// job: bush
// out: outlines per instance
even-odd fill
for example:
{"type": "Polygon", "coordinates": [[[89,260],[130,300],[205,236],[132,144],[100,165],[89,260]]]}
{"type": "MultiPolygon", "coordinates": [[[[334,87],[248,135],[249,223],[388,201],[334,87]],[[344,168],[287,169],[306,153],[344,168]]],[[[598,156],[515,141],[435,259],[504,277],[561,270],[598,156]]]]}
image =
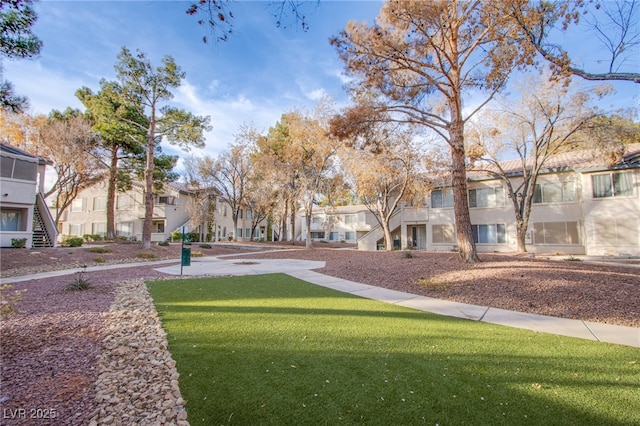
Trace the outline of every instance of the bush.
{"type": "Polygon", "coordinates": [[[414,258],[415,256],[413,252],[409,250],[404,250],[404,257],[407,258],[414,258]]]}
{"type": "Polygon", "coordinates": [[[103,238],[98,234],[84,234],[83,237],[84,240],[88,242],[92,242],[99,241],[103,238]]]}
{"type": "Polygon", "coordinates": [[[159,246],[168,246],[170,245],[169,241],[161,241],[156,244],[159,246]]]}
{"type": "Polygon", "coordinates": [[[27,239],[25,238],[12,238],[11,241],[11,247],[14,248],[25,248],[27,239]]]}
{"type": "Polygon", "coordinates": [[[16,305],[22,298],[21,294],[27,290],[13,290],[13,286],[9,284],[5,284],[0,286],[0,318],[2,318],[19,312],[16,307],[16,305]]]}
{"type": "Polygon", "coordinates": [[[211,249],[212,247],[212,245],[211,244],[203,243],[198,245],[200,246],[198,247],[206,249],[211,249]]]}
{"type": "Polygon", "coordinates": [[[99,256],[94,259],[94,262],[99,263],[104,263],[107,261],[104,258],[104,257],[99,256]]]}
{"type": "Polygon", "coordinates": [[[64,288],[68,291],[81,291],[89,289],[91,286],[88,280],[86,280],[83,276],[84,271],[79,271],[76,276],[76,279],[71,283],[69,284],[64,288]]]}
{"type": "Polygon", "coordinates": [[[137,252],[135,256],[142,259],[149,260],[156,259],[157,257],[157,255],[153,253],[149,252],[137,252]]]}
{"type": "Polygon", "coordinates": [[[192,251],[191,253],[191,257],[202,257],[204,256],[203,252],[199,251],[192,251]]]}
{"type": "Polygon", "coordinates": [[[177,241],[181,241],[182,233],[179,231],[175,231],[171,233],[171,240],[175,242],[177,241]]]}
{"type": "Polygon", "coordinates": [[[79,237],[66,237],[62,244],[63,247],[81,247],[84,241],[83,238],[79,237]]]}
{"type": "Polygon", "coordinates": [[[113,251],[109,248],[101,247],[94,247],[86,249],[90,252],[100,254],[109,253],[113,251]]]}

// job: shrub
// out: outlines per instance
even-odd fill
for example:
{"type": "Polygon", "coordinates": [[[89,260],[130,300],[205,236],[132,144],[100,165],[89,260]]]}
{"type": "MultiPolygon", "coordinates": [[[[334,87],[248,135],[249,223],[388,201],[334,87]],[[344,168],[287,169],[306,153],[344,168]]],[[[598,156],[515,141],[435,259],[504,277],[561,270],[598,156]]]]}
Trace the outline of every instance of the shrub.
{"type": "Polygon", "coordinates": [[[174,241],[181,241],[181,239],[182,233],[179,231],[175,231],[171,233],[171,240],[174,241]]]}
{"type": "Polygon", "coordinates": [[[81,247],[84,241],[83,238],[79,237],[66,237],[62,244],[63,247],[81,247]]]}
{"type": "Polygon", "coordinates": [[[105,263],[106,261],[103,257],[99,256],[94,259],[94,262],[99,263],[105,263]]]}
{"type": "Polygon", "coordinates": [[[100,254],[109,253],[113,251],[109,248],[101,247],[94,247],[86,249],[90,252],[100,254]]]}
{"type": "Polygon", "coordinates": [[[192,251],[191,253],[191,257],[202,257],[204,256],[203,252],[199,251],[192,251]]]}
{"type": "Polygon", "coordinates": [[[450,288],[450,284],[446,282],[437,282],[432,281],[429,279],[422,278],[417,281],[417,285],[425,287],[433,291],[439,292],[443,292],[448,290],[450,288]]]}
{"type": "Polygon", "coordinates": [[[212,247],[212,245],[207,243],[206,243],[199,244],[199,247],[205,249],[211,249],[212,247]]]}
{"type": "Polygon", "coordinates": [[[84,234],[83,237],[84,240],[88,242],[92,242],[99,241],[102,239],[100,235],[98,234],[84,234]]]}
{"type": "Polygon", "coordinates": [[[153,253],[149,252],[137,252],[135,256],[142,259],[149,260],[156,259],[157,257],[157,255],[153,253]]]}
{"type": "Polygon", "coordinates": [[[68,291],[81,291],[89,289],[91,286],[88,280],[83,277],[84,270],[77,272],[75,280],[66,286],[65,289],[68,291]]]}
{"type": "Polygon", "coordinates": [[[159,246],[168,246],[170,245],[169,241],[161,241],[156,244],[159,246]]]}
{"type": "Polygon", "coordinates": [[[12,238],[11,241],[11,247],[16,248],[25,248],[27,239],[25,238],[12,238]]]}
{"type": "Polygon", "coordinates": [[[5,284],[0,286],[0,318],[2,318],[19,312],[16,307],[16,305],[22,298],[21,294],[27,290],[13,290],[13,286],[9,284],[5,284]]]}
{"type": "Polygon", "coordinates": [[[569,257],[564,260],[569,261],[573,261],[580,262],[583,260],[579,258],[572,255],[569,256],[569,257]]]}
{"type": "Polygon", "coordinates": [[[411,252],[413,251],[408,250],[404,250],[404,257],[407,258],[413,258],[416,256],[411,252]]]}

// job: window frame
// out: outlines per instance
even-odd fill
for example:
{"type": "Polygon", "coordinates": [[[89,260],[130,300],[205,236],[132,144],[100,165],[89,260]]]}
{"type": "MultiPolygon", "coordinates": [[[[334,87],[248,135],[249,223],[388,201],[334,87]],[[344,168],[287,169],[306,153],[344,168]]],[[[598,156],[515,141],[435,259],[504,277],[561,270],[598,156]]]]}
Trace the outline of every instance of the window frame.
{"type": "Polygon", "coordinates": [[[502,223],[493,223],[491,224],[472,224],[472,230],[474,242],[477,244],[491,244],[498,245],[507,244],[507,228],[506,224],[502,223]],[[480,236],[487,237],[496,236],[495,241],[480,241],[480,236]],[[482,226],[486,230],[484,234],[482,232],[482,226]],[[492,233],[491,228],[495,228],[492,233]]]}
{"type": "Polygon", "coordinates": [[[489,187],[484,187],[472,188],[468,190],[468,199],[470,208],[500,208],[505,207],[505,195],[503,186],[493,186],[489,187]],[[486,205],[479,205],[478,201],[479,197],[478,198],[479,193],[482,194],[486,193],[486,205]],[[489,201],[495,200],[495,204],[489,201]],[[491,195],[495,196],[492,199],[491,195]]]}
{"type": "Polygon", "coordinates": [[[618,171],[611,171],[604,173],[591,174],[591,181],[592,189],[591,194],[593,199],[600,200],[598,199],[614,198],[633,197],[634,191],[633,172],[629,170],[620,170],[618,171]],[[603,195],[596,195],[596,180],[604,177],[608,177],[608,184],[607,188],[600,188],[605,191],[603,195]],[[619,179],[617,183],[614,176],[621,176],[628,177],[628,188],[627,192],[618,194],[620,190],[619,188],[622,182],[619,179]]]}

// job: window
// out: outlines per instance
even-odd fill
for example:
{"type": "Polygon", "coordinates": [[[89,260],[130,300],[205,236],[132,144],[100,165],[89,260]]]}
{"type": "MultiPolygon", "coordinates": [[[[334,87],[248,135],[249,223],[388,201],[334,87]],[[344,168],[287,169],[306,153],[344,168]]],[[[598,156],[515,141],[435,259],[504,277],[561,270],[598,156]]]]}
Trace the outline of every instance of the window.
{"type": "Polygon", "coordinates": [[[250,228],[246,228],[245,231],[245,238],[250,238],[251,236],[251,230],[250,228]]]}
{"type": "Polygon", "coordinates": [[[256,239],[261,237],[260,233],[260,229],[259,228],[255,228],[254,233],[254,238],[256,238],[256,239]]]}
{"type": "Polygon", "coordinates": [[[579,244],[578,226],[577,222],[542,222],[542,223],[533,223],[533,230],[534,244],[579,244]]]}
{"type": "Polygon", "coordinates": [[[158,204],[171,205],[175,205],[175,197],[173,196],[159,196],[158,199],[158,204]]]}
{"type": "Polygon", "coordinates": [[[325,232],[311,232],[311,238],[314,239],[324,239],[325,235],[325,232]]]}
{"type": "Polygon", "coordinates": [[[355,232],[351,231],[346,231],[345,234],[345,240],[349,241],[353,241],[357,238],[354,236],[356,236],[355,232]]]}
{"type": "Polygon", "coordinates": [[[84,211],[84,199],[82,198],[76,198],[76,199],[72,201],[70,211],[73,212],[80,212],[84,211]]]}
{"type": "Polygon", "coordinates": [[[10,178],[32,181],[37,181],[37,163],[3,156],[1,159],[1,177],[10,178]]]}
{"type": "Polygon", "coordinates": [[[353,214],[349,214],[344,216],[344,223],[347,224],[353,224],[357,222],[357,215],[353,214]]]}
{"type": "Polygon", "coordinates": [[[101,237],[105,237],[107,233],[107,224],[103,222],[104,223],[92,223],[91,228],[92,226],[92,232],[90,232],[94,235],[100,235],[101,237]]]}
{"type": "Polygon", "coordinates": [[[454,224],[442,224],[440,225],[432,225],[432,239],[434,244],[455,244],[457,240],[455,230],[454,224]]]}
{"type": "Polygon", "coordinates": [[[33,162],[30,162],[16,159],[13,172],[13,178],[16,179],[35,181],[37,180],[37,164],[33,162]]]}
{"type": "Polygon", "coordinates": [[[640,231],[638,221],[630,220],[620,220],[612,219],[605,221],[600,221],[596,222],[595,230],[596,244],[599,246],[640,246],[640,231]]]}
{"type": "Polygon", "coordinates": [[[506,226],[503,224],[487,224],[485,225],[472,225],[473,238],[475,243],[486,244],[502,244],[506,243],[506,226]]]}
{"type": "Polygon", "coordinates": [[[612,173],[592,175],[592,190],[594,198],[600,198],[622,196],[628,196],[633,195],[633,185],[631,172],[612,172],[612,173]]]}
{"type": "Polygon", "coordinates": [[[236,231],[236,237],[238,238],[242,238],[243,232],[242,228],[237,228],[236,231]]]}
{"type": "Polygon", "coordinates": [[[93,204],[93,210],[96,211],[106,211],[107,199],[107,197],[94,197],[93,204]]]}
{"type": "Polygon", "coordinates": [[[320,217],[316,216],[312,216],[312,223],[314,224],[318,224],[322,222],[322,219],[320,217]]]}
{"type": "Polygon", "coordinates": [[[84,231],[84,224],[82,223],[73,223],[69,225],[69,235],[74,236],[83,236],[85,232],[84,231]]]}
{"type": "Polygon", "coordinates": [[[118,222],[116,225],[116,232],[117,236],[126,237],[132,237],[133,235],[133,222],[129,221],[125,222],[118,222]]]}
{"type": "Polygon", "coordinates": [[[122,194],[124,195],[118,195],[117,200],[117,210],[125,210],[129,209],[133,207],[133,199],[130,195],[126,194],[122,194]]]}
{"type": "Polygon", "coordinates": [[[504,192],[502,187],[495,187],[491,188],[485,188],[469,189],[469,207],[500,207],[504,206],[504,192]]]}
{"type": "Polygon", "coordinates": [[[223,226],[222,233],[222,237],[225,238],[227,237],[227,230],[226,225],[224,228],[223,226]]]}
{"type": "Polygon", "coordinates": [[[0,177],[7,178],[11,178],[13,174],[13,171],[14,159],[10,157],[1,156],[0,159],[0,177]]]}
{"type": "Polygon", "coordinates": [[[26,217],[27,211],[26,209],[22,209],[2,208],[0,211],[0,231],[26,231],[26,217]]]}
{"type": "Polygon", "coordinates": [[[251,218],[252,213],[251,210],[247,209],[246,212],[246,219],[250,220],[251,218]]]}
{"type": "Polygon", "coordinates": [[[329,236],[330,241],[337,241],[339,238],[339,233],[335,231],[334,231],[330,233],[330,238],[329,236]]]}
{"type": "Polygon", "coordinates": [[[239,209],[238,212],[238,218],[241,219],[243,218],[243,209],[239,209]]]}
{"type": "Polygon", "coordinates": [[[152,233],[164,233],[165,231],[165,221],[163,220],[153,220],[152,223],[152,233]]]}
{"type": "Polygon", "coordinates": [[[536,184],[533,200],[533,203],[549,203],[568,202],[575,201],[575,186],[573,181],[567,181],[569,182],[557,183],[544,183],[536,184]]]}
{"type": "Polygon", "coordinates": [[[448,208],[453,207],[453,192],[451,188],[446,188],[444,189],[435,190],[431,192],[431,208],[448,208]]]}
{"type": "Polygon", "coordinates": [[[225,205],[221,208],[223,208],[223,216],[226,217],[227,217],[227,206],[225,205]]]}

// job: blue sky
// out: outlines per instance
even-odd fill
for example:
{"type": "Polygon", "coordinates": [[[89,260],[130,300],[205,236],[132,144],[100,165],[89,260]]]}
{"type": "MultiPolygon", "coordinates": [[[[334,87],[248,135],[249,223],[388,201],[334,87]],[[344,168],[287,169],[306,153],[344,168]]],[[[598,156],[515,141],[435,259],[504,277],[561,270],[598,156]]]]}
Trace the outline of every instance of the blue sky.
{"type": "MultiPolygon", "coordinates": [[[[329,37],[338,33],[350,19],[373,21],[382,3],[375,1],[336,1],[324,0],[318,5],[314,2],[304,6],[310,26],[307,32],[300,30],[291,18],[292,28],[277,28],[267,1],[236,1],[231,6],[234,16],[234,34],[225,42],[203,44],[202,37],[211,35],[208,29],[197,24],[197,19],[184,13],[192,2],[184,1],[44,1],[35,4],[38,19],[33,31],[44,43],[41,54],[36,60],[4,61],[4,78],[15,84],[16,92],[29,98],[32,112],[47,114],[53,109],[84,108],[73,93],[83,85],[98,90],[100,79],[115,80],[114,64],[122,46],[147,53],[156,67],[164,55],[171,55],[187,74],[182,86],[174,91],[173,104],[199,115],[211,115],[212,131],[208,133],[205,151],[214,155],[229,146],[242,123],[251,124],[262,132],[275,124],[282,114],[295,108],[311,108],[322,94],[328,94],[341,106],[349,101],[343,89],[344,82],[343,67],[334,49],[329,43],[329,37]]],[[[168,144],[164,144],[166,152],[172,152],[168,144]]]]}
{"type": "MultiPolygon", "coordinates": [[[[206,149],[193,151],[215,155],[229,146],[242,124],[249,124],[263,132],[276,123],[282,114],[295,108],[311,108],[322,94],[327,94],[335,100],[338,107],[346,105],[349,99],[343,89],[345,81],[342,63],[328,40],[342,29],[349,20],[373,22],[383,2],[366,0],[308,2],[302,9],[307,16],[310,29],[302,32],[291,19],[292,28],[277,28],[268,1],[234,1],[230,6],[235,16],[234,33],[227,42],[203,44],[202,36],[210,36],[209,30],[197,24],[197,19],[184,13],[192,1],[53,1],[43,0],[34,5],[39,18],[33,30],[44,43],[41,55],[36,60],[4,61],[4,78],[14,83],[16,92],[29,98],[33,113],[48,114],[52,109],[83,108],[73,94],[83,85],[98,90],[100,79],[115,80],[114,64],[122,46],[148,53],[153,65],[159,65],[163,55],[171,55],[187,74],[182,87],[176,90],[173,104],[199,115],[210,115],[213,130],[206,135],[206,149]]],[[[619,106],[638,106],[640,85],[626,82],[617,84],[618,95],[610,101],[619,106]]],[[[588,65],[594,62],[594,43],[584,34],[577,33],[577,59],[588,65]]],[[[165,153],[180,153],[164,143],[165,153]]]]}

